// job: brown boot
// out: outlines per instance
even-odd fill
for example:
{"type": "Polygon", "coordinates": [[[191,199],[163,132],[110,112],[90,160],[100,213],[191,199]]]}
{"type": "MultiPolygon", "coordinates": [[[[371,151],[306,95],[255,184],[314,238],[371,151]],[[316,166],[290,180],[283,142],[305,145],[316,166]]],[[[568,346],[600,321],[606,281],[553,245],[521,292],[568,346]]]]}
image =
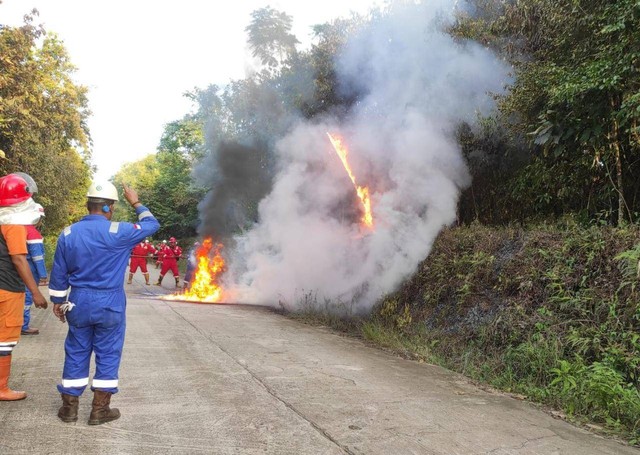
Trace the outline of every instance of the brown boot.
{"type": "Polygon", "coordinates": [[[134,273],[130,273],[129,276],[127,283],[128,284],[132,284],[133,274],[134,273]]]}
{"type": "Polygon", "coordinates": [[[144,276],[146,285],[150,285],[150,278],[149,273],[145,273],[143,274],[144,276]]]}
{"type": "Polygon", "coordinates": [[[61,396],[63,403],[58,412],[58,417],[64,422],[76,422],[78,419],[78,415],[79,397],[66,394],[62,393],[61,396]]]}
{"type": "Polygon", "coordinates": [[[159,276],[158,280],[156,284],[157,286],[161,286],[162,282],[164,276],[163,275],[159,275],[159,276]]]}
{"type": "Polygon", "coordinates": [[[112,393],[96,390],[94,392],[94,398],[92,404],[92,411],[91,411],[88,423],[90,425],[98,425],[118,419],[120,417],[120,413],[118,409],[111,409],[109,406],[112,393]]]}
{"type": "Polygon", "coordinates": [[[179,277],[175,277],[176,290],[177,289],[179,289],[179,283],[180,279],[179,277]]]}
{"type": "Polygon", "coordinates": [[[8,382],[10,374],[11,366],[11,354],[6,356],[0,356],[0,401],[16,401],[21,400],[26,398],[26,393],[21,391],[15,391],[11,390],[8,386],[8,382]]]}

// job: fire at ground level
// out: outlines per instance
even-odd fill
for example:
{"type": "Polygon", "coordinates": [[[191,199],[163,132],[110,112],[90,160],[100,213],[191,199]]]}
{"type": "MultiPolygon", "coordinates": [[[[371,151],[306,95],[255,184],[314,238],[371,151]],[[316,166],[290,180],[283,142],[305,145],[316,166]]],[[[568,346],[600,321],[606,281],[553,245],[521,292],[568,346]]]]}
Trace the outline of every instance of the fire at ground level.
{"type": "MultiPolygon", "coordinates": [[[[227,305],[232,305],[258,307],[264,307],[266,306],[237,301],[232,299],[225,299],[226,295],[222,295],[220,299],[214,301],[205,298],[201,299],[185,295],[185,291],[182,285],[176,287],[173,280],[165,280],[160,287],[153,285],[147,286],[142,275],[139,272],[134,278],[131,284],[126,285],[127,289],[131,288],[135,294],[139,295],[140,298],[162,302],[181,303],[227,305]]],[[[158,278],[159,270],[150,265],[149,270],[151,281],[152,282],[158,278]]]]}
{"type": "Polygon", "coordinates": [[[186,272],[183,278],[184,285],[182,289],[176,289],[173,294],[161,297],[163,299],[199,303],[221,303],[226,296],[224,291],[220,284],[220,278],[226,270],[226,265],[222,255],[223,244],[216,242],[210,237],[206,237],[192,247],[191,251],[187,252],[187,261],[186,272]]]}

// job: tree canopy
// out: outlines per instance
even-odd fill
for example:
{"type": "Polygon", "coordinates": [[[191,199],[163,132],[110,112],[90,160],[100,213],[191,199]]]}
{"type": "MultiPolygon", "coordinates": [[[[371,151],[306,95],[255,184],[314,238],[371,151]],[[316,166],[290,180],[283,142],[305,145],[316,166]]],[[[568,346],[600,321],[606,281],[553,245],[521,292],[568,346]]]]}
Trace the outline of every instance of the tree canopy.
{"type": "Polygon", "coordinates": [[[277,11],[269,6],[251,12],[252,21],[245,29],[248,35],[248,44],[252,51],[253,56],[259,59],[261,63],[271,69],[275,69],[279,65],[294,54],[296,50],[296,46],[299,42],[295,36],[291,33],[292,21],[292,17],[281,11],[277,11]]]}
{"type": "MultiPolygon", "coordinates": [[[[166,125],[156,154],[151,154],[140,160],[125,164],[112,179],[118,188],[122,188],[123,183],[134,186],[138,192],[140,200],[147,205],[162,222],[158,236],[195,237],[198,220],[197,206],[204,193],[202,189],[195,187],[191,177],[193,163],[202,157],[204,141],[202,121],[195,116],[187,115],[182,119],[166,125]]],[[[135,219],[134,212],[129,206],[120,204],[116,209],[114,219],[135,219]]]]}
{"type": "Polygon", "coordinates": [[[0,26],[0,150],[5,151],[7,160],[0,159],[0,174],[22,171],[30,174],[38,184],[39,192],[36,198],[46,209],[46,226],[51,231],[56,231],[84,212],[83,203],[90,176],[89,159],[90,138],[86,123],[89,114],[86,88],[74,82],[73,77],[75,70],[61,41],[33,23],[37,11],[25,17],[25,24],[20,27],[0,26]]]}
{"type": "Polygon", "coordinates": [[[638,122],[640,115],[640,8],[635,0],[608,1],[604,0],[522,0],[515,2],[500,0],[479,0],[475,2],[480,13],[462,18],[452,32],[464,37],[479,40],[495,48],[511,61],[515,69],[515,79],[509,93],[501,99],[502,122],[514,132],[530,139],[533,160],[512,182],[520,204],[541,215],[576,212],[586,219],[593,219],[620,224],[639,220],[640,186],[637,178],[640,154],[640,140],[638,122]]]}

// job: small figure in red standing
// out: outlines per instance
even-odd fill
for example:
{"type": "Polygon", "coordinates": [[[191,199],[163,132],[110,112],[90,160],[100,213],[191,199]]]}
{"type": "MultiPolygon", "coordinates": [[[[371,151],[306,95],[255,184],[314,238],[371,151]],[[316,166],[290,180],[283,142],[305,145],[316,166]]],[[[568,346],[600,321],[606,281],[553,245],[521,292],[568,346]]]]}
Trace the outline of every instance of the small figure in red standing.
{"type": "Polygon", "coordinates": [[[150,285],[149,273],[147,269],[147,256],[154,253],[154,247],[149,243],[149,239],[137,244],[132,250],[130,260],[130,271],[127,283],[131,284],[134,275],[139,267],[145,279],[146,285],[150,285]]]}
{"type": "Polygon", "coordinates": [[[159,256],[162,260],[162,266],[158,280],[156,285],[161,286],[165,274],[171,269],[175,279],[176,287],[178,289],[180,277],[177,262],[182,257],[182,249],[178,246],[175,237],[170,237],[168,245],[165,245],[159,253],[159,256]]]}
{"type": "Polygon", "coordinates": [[[166,246],[167,242],[168,241],[164,240],[161,243],[157,244],[154,248],[155,268],[158,269],[162,266],[162,251],[165,246],[166,246]]]}

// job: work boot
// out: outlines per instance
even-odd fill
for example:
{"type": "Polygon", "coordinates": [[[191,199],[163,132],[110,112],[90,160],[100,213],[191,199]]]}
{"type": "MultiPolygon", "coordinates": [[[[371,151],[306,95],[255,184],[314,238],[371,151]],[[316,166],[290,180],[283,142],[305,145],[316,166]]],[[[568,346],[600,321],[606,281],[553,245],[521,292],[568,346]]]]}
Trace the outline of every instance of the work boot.
{"type": "Polygon", "coordinates": [[[127,284],[132,284],[132,281],[133,275],[131,272],[129,275],[129,280],[128,278],[127,284]]]}
{"type": "Polygon", "coordinates": [[[145,273],[143,274],[144,276],[146,285],[150,285],[150,278],[149,273],[145,273]]]}
{"type": "Polygon", "coordinates": [[[21,330],[21,335],[38,335],[39,333],[39,329],[33,327],[29,327],[29,328],[25,330],[21,330]]]}
{"type": "Polygon", "coordinates": [[[115,408],[111,409],[109,406],[112,393],[96,390],[94,392],[94,398],[92,404],[92,411],[91,411],[88,423],[90,425],[100,425],[117,419],[121,416],[119,410],[115,408]]]}
{"type": "Polygon", "coordinates": [[[66,394],[62,393],[61,396],[63,403],[58,412],[58,416],[62,421],[67,423],[74,422],[78,421],[78,415],[79,397],[66,394]]]}
{"type": "Polygon", "coordinates": [[[156,284],[157,286],[161,286],[163,278],[163,275],[159,275],[159,276],[158,280],[156,284]]]}
{"type": "Polygon", "coordinates": [[[11,390],[8,386],[8,382],[10,374],[11,366],[11,355],[7,355],[5,356],[0,356],[0,401],[16,401],[21,400],[26,398],[26,393],[21,391],[15,391],[11,390]]]}

